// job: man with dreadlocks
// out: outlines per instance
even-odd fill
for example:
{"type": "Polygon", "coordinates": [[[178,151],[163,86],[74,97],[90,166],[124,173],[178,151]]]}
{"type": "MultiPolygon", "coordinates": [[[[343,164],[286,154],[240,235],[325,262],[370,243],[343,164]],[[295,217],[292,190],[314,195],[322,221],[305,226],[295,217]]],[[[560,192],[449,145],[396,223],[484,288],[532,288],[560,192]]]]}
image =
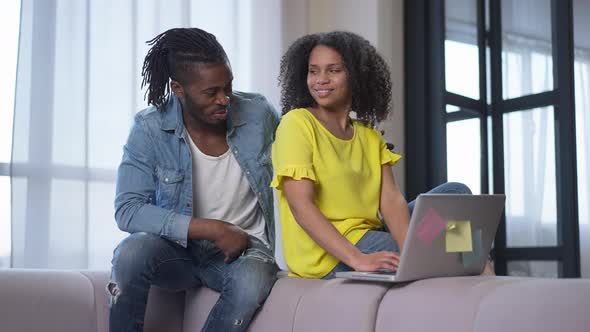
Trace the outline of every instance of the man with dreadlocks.
{"type": "Polygon", "coordinates": [[[272,191],[269,186],[272,172],[269,154],[273,135],[279,119],[272,106],[261,95],[232,91],[232,71],[225,51],[212,34],[196,28],[168,30],[147,43],[151,46],[145,59],[142,73],[148,101],[152,106],[138,113],[131,129],[118,172],[115,206],[115,217],[120,229],[131,234],[114,250],[112,279],[107,288],[111,296],[110,331],[142,331],[148,294],[151,284],[174,290],[205,286],[222,293],[204,325],[203,331],[245,331],[256,311],[267,297],[276,279],[277,266],[273,257],[274,236],[272,191]]]}

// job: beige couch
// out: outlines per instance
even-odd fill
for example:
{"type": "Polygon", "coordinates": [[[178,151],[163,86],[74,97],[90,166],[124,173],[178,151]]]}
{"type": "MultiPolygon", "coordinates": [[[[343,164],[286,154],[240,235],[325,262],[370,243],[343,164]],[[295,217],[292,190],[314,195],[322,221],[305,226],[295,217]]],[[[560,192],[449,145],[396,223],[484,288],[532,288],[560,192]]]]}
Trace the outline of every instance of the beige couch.
{"type": "MultiPolygon", "coordinates": [[[[357,282],[335,279],[330,281],[287,278],[279,279],[265,304],[251,325],[250,331],[291,331],[295,332],[332,331],[456,331],[590,331],[590,280],[570,279],[553,280],[545,279],[479,276],[422,280],[405,285],[357,282]]],[[[108,280],[108,272],[75,271],[26,270],[0,270],[0,331],[73,331],[98,332],[108,331],[108,311],[105,285],[108,280]]],[[[184,292],[174,292],[153,288],[150,295],[146,317],[146,331],[199,331],[210,309],[216,300],[218,294],[204,287],[184,292]]]]}

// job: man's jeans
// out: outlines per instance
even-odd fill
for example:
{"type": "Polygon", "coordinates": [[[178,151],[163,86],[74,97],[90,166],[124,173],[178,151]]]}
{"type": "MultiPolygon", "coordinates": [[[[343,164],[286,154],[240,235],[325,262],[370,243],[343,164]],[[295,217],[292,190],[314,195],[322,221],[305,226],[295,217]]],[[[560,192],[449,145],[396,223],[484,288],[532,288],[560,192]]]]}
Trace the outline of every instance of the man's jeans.
{"type": "MultiPolygon", "coordinates": [[[[383,251],[399,252],[399,248],[396,242],[385,226],[382,230],[368,231],[359,241],[356,246],[362,253],[366,254],[383,251]]],[[[450,183],[445,183],[429,191],[428,193],[443,194],[471,194],[471,190],[465,185],[461,183],[449,182],[450,183]]],[[[341,262],[336,265],[336,267],[325,276],[324,279],[330,279],[334,278],[336,272],[349,271],[353,269],[341,262]]],[[[411,217],[415,205],[415,201],[413,201],[408,204],[409,211],[411,217]]]]}
{"type": "Polygon", "coordinates": [[[277,267],[272,253],[258,238],[250,237],[250,245],[244,254],[230,264],[225,264],[223,252],[209,240],[190,241],[187,248],[155,235],[146,233],[134,233],[123,240],[115,250],[113,261],[112,279],[107,288],[110,295],[110,331],[142,331],[149,289],[153,285],[169,289],[186,289],[205,286],[222,293],[212,309],[202,331],[245,331],[258,308],[262,305],[276,280],[277,267]]]}

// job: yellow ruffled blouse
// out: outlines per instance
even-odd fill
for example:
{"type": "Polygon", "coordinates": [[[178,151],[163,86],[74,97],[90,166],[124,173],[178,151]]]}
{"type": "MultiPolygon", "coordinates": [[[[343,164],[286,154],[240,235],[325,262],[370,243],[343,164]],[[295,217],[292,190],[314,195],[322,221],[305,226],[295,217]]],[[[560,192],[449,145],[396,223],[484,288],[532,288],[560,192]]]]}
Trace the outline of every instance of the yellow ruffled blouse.
{"type": "Polygon", "coordinates": [[[350,140],[339,139],[332,134],[306,109],[295,109],[284,115],[277,129],[275,141],[272,147],[272,161],[275,173],[271,186],[277,189],[284,255],[291,275],[308,278],[322,278],[337,265],[338,260],[323,249],[299,226],[292,214],[282,187],[282,177],[290,177],[296,180],[305,178],[315,182],[315,203],[332,225],[353,244],[357,243],[367,231],[383,227],[378,216],[381,187],[381,167],[385,164],[394,165],[402,157],[389,151],[380,132],[364,125],[359,121],[353,120],[354,135],[350,140]]]}

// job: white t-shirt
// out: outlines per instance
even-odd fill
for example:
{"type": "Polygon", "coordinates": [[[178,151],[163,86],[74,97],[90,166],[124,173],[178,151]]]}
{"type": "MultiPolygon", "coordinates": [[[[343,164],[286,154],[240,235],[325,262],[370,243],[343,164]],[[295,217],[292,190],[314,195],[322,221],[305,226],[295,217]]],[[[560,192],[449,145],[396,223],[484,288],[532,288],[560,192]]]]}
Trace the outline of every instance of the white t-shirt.
{"type": "Polygon", "coordinates": [[[259,207],[257,197],[251,188],[245,175],[237,161],[229,149],[223,154],[217,157],[207,155],[200,151],[188,134],[192,159],[193,177],[192,181],[193,197],[193,217],[202,218],[218,219],[238,226],[250,235],[254,236],[263,241],[268,247],[268,242],[265,235],[265,225],[262,211],[259,207]]]}

